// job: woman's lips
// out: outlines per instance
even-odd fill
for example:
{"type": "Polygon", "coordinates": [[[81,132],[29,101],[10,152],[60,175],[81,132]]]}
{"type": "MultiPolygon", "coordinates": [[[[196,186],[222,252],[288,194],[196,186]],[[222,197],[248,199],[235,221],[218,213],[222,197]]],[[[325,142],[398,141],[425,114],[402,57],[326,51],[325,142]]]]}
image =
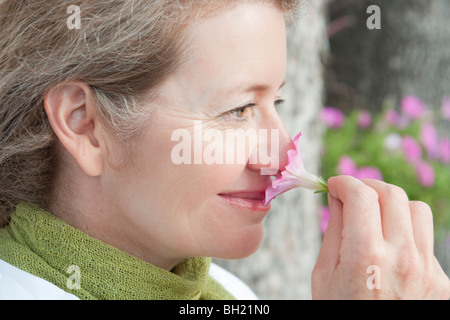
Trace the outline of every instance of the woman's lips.
{"type": "Polygon", "coordinates": [[[252,200],[265,200],[265,190],[263,191],[246,191],[238,192],[222,193],[218,195],[230,197],[237,198],[252,200]]]}
{"type": "Polygon", "coordinates": [[[256,211],[268,211],[270,208],[270,204],[265,205],[265,190],[263,191],[244,191],[224,193],[217,194],[222,198],[228,203],[235,206],[256,211]]]}

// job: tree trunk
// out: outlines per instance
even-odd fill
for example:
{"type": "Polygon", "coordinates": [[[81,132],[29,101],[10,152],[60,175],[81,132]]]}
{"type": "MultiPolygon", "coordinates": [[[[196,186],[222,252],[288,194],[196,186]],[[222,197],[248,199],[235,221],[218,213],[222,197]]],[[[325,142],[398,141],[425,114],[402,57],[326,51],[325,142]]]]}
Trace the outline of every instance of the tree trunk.
{"type": "Polygon", "coordinates": [[[333,65],[334,79],[328,79],[329,102],[344,109],[351,107],[371,106],[378,110],[386,98],[391,98],[398,103],[404,95],[412,94],[418,96],[431,107],[438,108],[444,96],[450,94],[450,51],[448,47],[450,40],[450,2],[446,0],[393,0],[333,0],[330,5],[330,21],[350,21],[349,26],[331,38],[330,43],[333,65]],[[370,5],[377,5],[381,12],[381,29],[370,30],[367,26],[367,21],[371,15],[367,10],[370,5]]]}
{"type": "MultiPolygon", "coordinates": [[[[246,259],[232,261],[214,260],[238,276],[252,288],[261,299],[311,299],[311,287],[310,276],[316,261],[321,242],[321,236],[319,226],[319,211],[322,198],[308,190],[292,190],[273,201],[272,209],[265,221],[265,238],[262,246],[258,252],[246,259]]],[[[288,58],[287,85],[283,95],[286,99],[286,104],[279,108],[280,115],[292,137],[302,130],[301,146],[306,168],[319,175],[322,138],[322,127],[319,118],[324,90],[322,57],[328,52],[326,33],[325,0],[305,0],[296,23],[288,29],[288,58]]]]}

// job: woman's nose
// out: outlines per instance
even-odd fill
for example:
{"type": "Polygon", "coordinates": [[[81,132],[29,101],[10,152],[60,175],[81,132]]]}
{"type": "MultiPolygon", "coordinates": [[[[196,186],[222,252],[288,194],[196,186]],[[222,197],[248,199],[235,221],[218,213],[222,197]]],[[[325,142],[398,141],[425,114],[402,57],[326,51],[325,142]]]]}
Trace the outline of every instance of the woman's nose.
{"type": "Polygon", "coordinates": [[[288,150],[296,148],[289,134],[277,112],[275,111],[267,121],[265,121],[265,125],[259,131],[258,144],[254,150],[251,158],[257,161],[250,161],[247,165],[250,170],[260,171],[260,175],[276,175],[283,171],[288,162],[288,158],[287,154],[288,150]]]}

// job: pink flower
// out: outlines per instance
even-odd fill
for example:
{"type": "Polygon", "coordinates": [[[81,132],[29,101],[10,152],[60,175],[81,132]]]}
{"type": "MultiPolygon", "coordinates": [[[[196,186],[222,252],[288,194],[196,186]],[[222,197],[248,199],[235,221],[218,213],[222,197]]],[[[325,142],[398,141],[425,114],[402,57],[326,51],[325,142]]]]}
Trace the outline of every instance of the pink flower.
{"type": "Polygon", "coordinates": [[[371,126],[372,121],[372,117],[370,112],[366,110],[363,110],[362,112],[361,110],[358,116],[358,126],[362,129],[366,129],[371,126]]]}
{"type": "Polygon", "coordinates": [[[433,167],[429,164],[423,161],[419,161],[419,162],[415,164],[416,175],[419,182],[425,187],[429,188],[433,186],[434,186],[435,180],[435,172],[433,167]]]}
{"type": "Polygon", "coordinates": [[[345,155],[340,157],[337,170],[339,175],[345,175],[356,176],[358,171],[355,162],[348,156],[345,155]]]}
{"type": "Polygon", "coordinates": [[[444,119],[450,120],[450,97],[445,97],[442,102],[441,112],[444,119]]]}
{"type": "Polygon", "coordinates": [[[358,168],[353,160],[348,156],[344,155],[339,159],[338,168],[338,175],[349,175],[354,177],[358,179],[371,179],[384,180],[381,172],[378,168],[374,167],[364,167],[358,168]]]}
{"type": "Polygon", "coordinates": [[[423,145],[427,151],[428,155],[429,158],[434,159],[438,159],[439,157],[439,141],[438,134],[436,129],[432,123],[427,123],[422,126],[421,131],[421,141],[423,145]]]}
{"type": "Polygon", "coordinates": [[[391,125],[397,126],[396,125],[398,124],[400,116],[399,115],[397,111],[393,110],[387,110],[385,114],[385,121],[391,125]]]}
{"type": "Polygon", "coordinates": [[[443,163],[446,164],[450,163],[450,140],[445,138],[443,138],[440,143],[440,158],[443,163]]]}
{"type": "Polygon", "coordinates": [[[330,214],[330,210],[329,207],[325,206],[324,205],[321,209],[320,216],[320,229],[323,235],[326,231],[328,226],[330,214]]]}
{"type": "Polygon", "coordinates": [[[300,132],[294,140],[295,149],[288,150],[288,164],[285,169],[281,174],[282,176],[272,181],[272,186],[266,189],[266,204],[270,203],[275,198],[279,195],[289,190],[300,187],[314,190],[318,193],[322,193],[329,192],[326,183],[323,179],[312,174],[305,170],[302,156],[299,147],[299,140],[301,136],[300,132]]]}
{"type": "Polygon", "coordinates": [[[383,180],[383,177],[381,172],[378,168],[374,167],[363,167],[359,169],[355,177],[359,179],[370,179],[383,180]]]}
{"type": "Polygon", "coordinates": [[[339,128],[344,124],[345,120],[345,116],[341,110],[335,108],[329,107],[324,107],[321,113],[321,118],[323,122],[327,127],[332,128],[334,129],[339,128]]]}
{"type": "Polygon", "coordinates": [[[414,96],[410,95],[405,97],[404,97],[401,104],[403,114],[410,118],[411,119],[417,119],[421,117],[425,110],[425,106],[423,102],[418,98],[414,96]]]}
{"type": "Polygon", "coordinates": [[[411,163],[414,163],[420,160],[422,156],[422,152],[421,147],[412,136],[404,136],[402,140],[402,146],[404,155],[407,161],[411,163]]]}

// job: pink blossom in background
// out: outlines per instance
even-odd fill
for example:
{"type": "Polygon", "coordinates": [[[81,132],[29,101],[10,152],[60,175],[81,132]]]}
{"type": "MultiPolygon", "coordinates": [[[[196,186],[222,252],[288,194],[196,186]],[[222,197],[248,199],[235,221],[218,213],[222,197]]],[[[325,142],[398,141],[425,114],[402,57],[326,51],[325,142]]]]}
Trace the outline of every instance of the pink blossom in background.
{"type": "Polygon", "coordinates": [[[366,129],[370,127],[372,122],[372,116],[370,112],[366,110],[363,110],[359,112],[358,119],[358,126],[362,129],[366,129]]]}
{"type": "Polygon", "coordinates": [[[435,182],[435,171],[433,167],[429,164],[424,161],[420,161],[415,164],[415,168],[418,181],[420,182],[422,186],[429,188],[434,186],[435,182]]]}
{"type": "Polygon", "coordinates": [[[395,126],[398,124],[400,116],[397,111],[391,109],[391,110],[386,111],[384,118],[385,118],[385,121],[391,125],[395,126]]]}
{"type": "Polygon", "coordinates": [[[326,126],[330,128],[336,129],[341,127],[343,125],[345,121],[345,117],[344,113],[340,110],[332,107],[324,107],[322,111],[321,112],[321,119],[326,126]]]}
{"type": "Polygon", "coordinates": [[[450,162],[450,139],[444,138],[443,138],[440,143],[440,160],[445,164],[449,164],[450,162]]]}
{"type": "Polygon", "coordinates": [[[325,206],[324,205],[321,209],[320,216],[320,229],[323,235],[326,231],[328,226],[330,214],[330,210],[329,207],[325,206]]]}
{"type": "Polygon", "coordinates": [[[420,145],[419,144],[413,137],[409,136],[404,136],[402,140],[402,147],[405,159],[410,163],[414,163],[422,159],[422,150],[420,145]]]}
{"type": "Polygon", "coordinates": [[[337,170],[339,175],[345,175],[356,176],[358,170],[357,169],[355,162],[348,156],[345,155],[340,157],[337,170]]]}
{"type": "Polygon", "coordinates": [[[364,167],[358,168],[353,160],[349,156],[345,155],[339,159],[338,166],[337,170],[339,175],[347,175],[352,176],[358,179],[371,179],[384,180],[381,172],[378,168],[374,167],[364,167]]]}
{"type": "Polygon", "coordinates": [[[402,112],[405,115],[411,119],[417,119],[421,117],[425,111],[425,105],[418,97],[410,95],[404,97],[401,104],[402,112]]]}
{"type": "Polygon", "coordinates": [[[439,158],[439,147],[440,149],[439,143],[440,145],[439,140],[438,133],[435,127],[432,123],[427,123],[422,125],[421,132],[421,142],[427,151],[428,156],[430,159],[434,159],[434,160],[439,158]]]}
{"type": "Polygon", "coordinates": [[[355,177],[358,179],[370,179],[383,180],[383,177],[381,172],[378,168],[374,167],[361,167],[360,170],[359,168],[355,177]]]}
{"type": "Polygon", "coordinates": [[[441,112],[444,119],[450,120],[450,97],[445,97],[442,102],[441,112]]]}
{"type": "Polygon", "coordinates": [[[400,129],[404,129],[408,127],[410,124],[412,120],[407,116],[403,114],[401,114],[397,122],[396,127],[400,129]]]}

